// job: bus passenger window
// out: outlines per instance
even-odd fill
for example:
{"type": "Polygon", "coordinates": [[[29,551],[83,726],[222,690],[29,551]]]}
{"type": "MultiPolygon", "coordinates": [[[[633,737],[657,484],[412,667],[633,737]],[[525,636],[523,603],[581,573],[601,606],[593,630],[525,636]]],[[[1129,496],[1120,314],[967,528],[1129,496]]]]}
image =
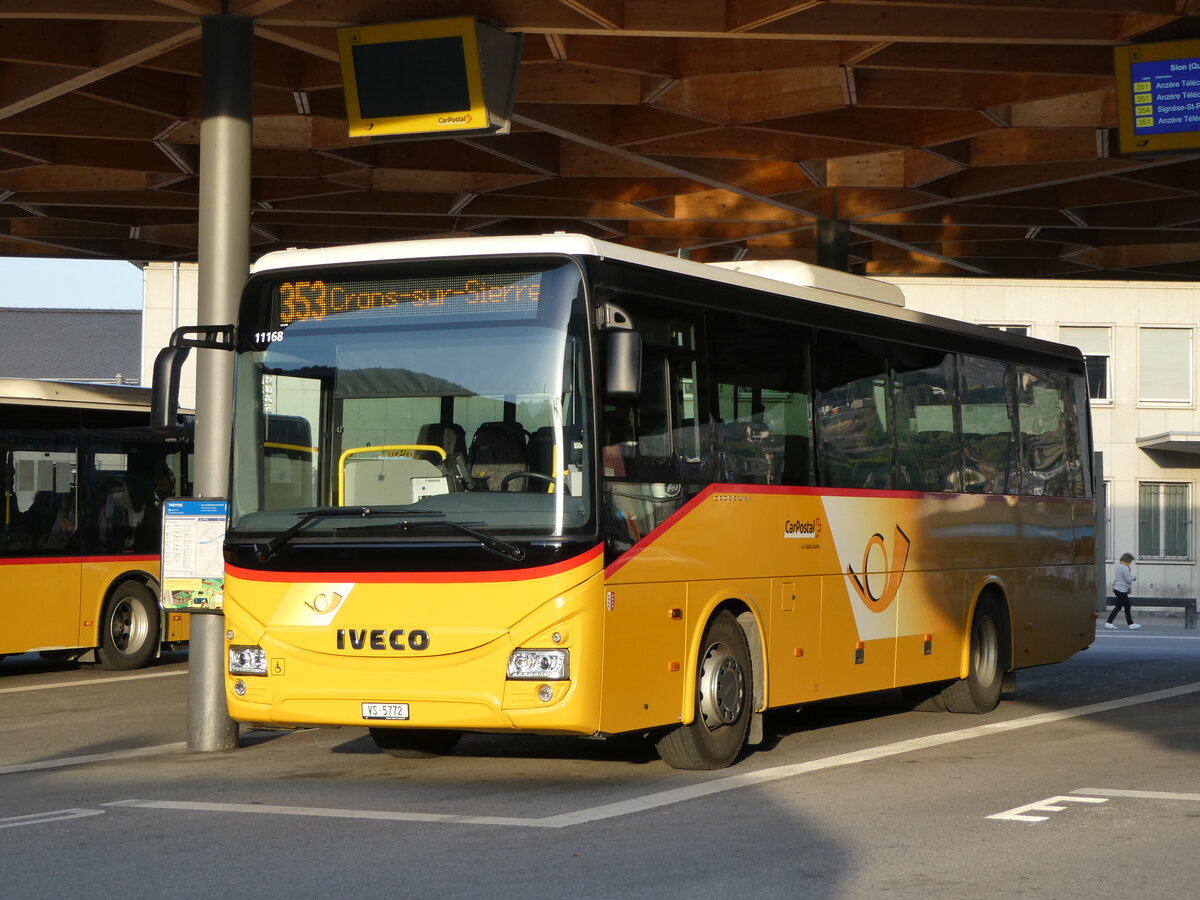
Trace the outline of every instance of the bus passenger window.
{"type": "Polygon", "coordinates": [[[1078,452],[1072,453],[1067,420],[1071,401],[1070,377],[1039,369],[1021,367],[1018,371],[1017,390],[1021,464],[1021,493],[1030,495],[1073,496],[1072,461],[1078,459],[1078,452]]]}
{"type": "Polygon", "coordinates": [[[954,384],[954,355],[945,351],[897,346],[892,351],[893,399],[895,414],[897,453],[894,487],[922,491],[960,491],[962,481],[960,444],[954,420],[955,389],[954,384]]]}
{"type": "Polygon", "coordinates": [[[818,332],[815,342],[816,402],[818,429],[818,472],[822,484],[834,487],[882,489],[889,487],[892,459],[887,397],[888,366],[885,345],[881,341],[828,332],[818,332]]]}
{"type": "Polygon", "coordinates": [[[708,320],[710,375],[716,391],[716,419],[714,431],[720,469],[719,480],[736,483],[805,485],[812,484],[809,353],[809,329],[797,325],[713,312],[708,320]]]}
{"type": "Polygon", "coordinates": [[[1015,412],[1010,399],[1011,365],[999,362],[962,355],[959,360],[959,369],[963,450],[964,456],[963,491],[977,493],[1001,493],[1015,492],[1017,488],[1014,425],[1015,412]]]}

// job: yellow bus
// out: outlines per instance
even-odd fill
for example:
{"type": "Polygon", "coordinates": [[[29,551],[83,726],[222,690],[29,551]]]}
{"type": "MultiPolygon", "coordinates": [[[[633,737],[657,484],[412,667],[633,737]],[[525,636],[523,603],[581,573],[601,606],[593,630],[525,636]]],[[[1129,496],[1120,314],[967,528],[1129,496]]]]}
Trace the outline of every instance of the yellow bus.
{"type": "Polygon", "coordinates": [[[0,378],[0,476],[3,493],[3,517],[0,541],[0,656],[37,651],[47,658],[69,660],[92,656],[105,669],[141,668],[158,653],[161,643],[180,644],[188,639],[187,615],[162,613],[158,588],[161,521],[159,505],[163,497],[189,495],[190,437],[164,437],[150,433],[150,389],[134,387],[0,378]]]}
{"type": "Polygon", "coordinates": [[[433,240],[268,254],[253,269],[239,311],[226,581],[228,710],[240,722],[366,726],[382,751],[409,757],[448,753],[463,732],[523,732],[594,737],[645,732],[671,767],[723,768],[763,737],[763,712],[856,693],[903,688],[917,701],[967,713],[993,710],[1013,670],[1063,660],[1092,643],[1095,529],[1084,361],[1074,349],[908,311],[894,286],[809,266],[704,265],[566,234],[536,237],[433,240]],[[269,436],[279,415],[293,424],[290,457],[269,436]]]}

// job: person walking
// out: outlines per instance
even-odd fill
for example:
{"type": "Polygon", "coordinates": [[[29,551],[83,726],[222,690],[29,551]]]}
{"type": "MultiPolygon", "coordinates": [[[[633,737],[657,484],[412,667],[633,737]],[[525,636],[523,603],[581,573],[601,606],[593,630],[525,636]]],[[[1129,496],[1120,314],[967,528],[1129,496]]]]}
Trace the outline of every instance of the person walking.
{"type": "Polygon", "coordinates": [[[1115,605],[1105,625],[1105,629],[1115,629],[1114,620],[1119,612],[1124,609],[1128,627],[1132,630],[1142,627],[1133,621],[1129,597],[1136,577],[1132,573],[1130,565],[1134,560],[1134,556],[1129,553],[1124,553],[1115,567],[1113,582],[1113,591],[1115,598],[1115,605]]]}

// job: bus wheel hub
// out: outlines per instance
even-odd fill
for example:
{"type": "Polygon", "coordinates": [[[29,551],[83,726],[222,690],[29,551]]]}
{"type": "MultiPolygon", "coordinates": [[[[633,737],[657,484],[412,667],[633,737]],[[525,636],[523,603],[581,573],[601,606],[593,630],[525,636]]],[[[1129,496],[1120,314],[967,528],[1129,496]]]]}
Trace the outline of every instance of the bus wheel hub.
{"type": "Polygon", "coordinates": [[[740,714],[744,700],[745,686],[744,674],[736,659],[729,654],[723,646],[717,644],[708,651],[702,665],[700,680],[700,712],[707,727],[711,730],[734,723],[740,714]]]}

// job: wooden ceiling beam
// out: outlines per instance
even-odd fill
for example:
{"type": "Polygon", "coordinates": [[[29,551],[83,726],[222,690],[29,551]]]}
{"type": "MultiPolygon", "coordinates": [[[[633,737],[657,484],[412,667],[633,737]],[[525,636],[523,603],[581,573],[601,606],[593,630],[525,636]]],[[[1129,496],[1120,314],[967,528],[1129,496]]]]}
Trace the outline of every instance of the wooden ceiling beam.
{"type": "Polygon", "coordinates": [[[8,233],[15,237],[46,238],[57,238],[62,237],[77,238],[81,237],[120,238],[129,237],[130,227],[126,225],[76,221],[69,219],[59,218],[27,217],[9,220],[8,233]]]}
{"type": "Polygon", "coordinates": [[[0,174],[0,188],[22,193],[33,191],[133,191],[148,190],[161,182],[163,176],[139,170],[102,168],[83,166],[55,165],[37,167],[20,171],[0,174]]]}
{"type": "Polygon", "coordinates": [[[1123,16],[1112,11],[1083,15],[1074,10],[1040,9],[1037,14],[1037,28],[1031,28],[1025,16],[1014,13],[1013,9],[972,6],[948,1],[943,3],[912,5],[896,3],[825,3],[772,23],[767,30],[774,34],[788,33],[803,34],[809,37],[844,40],[884,40],[897,42],[990,44],[994,43],[1072,45],[1088,44],[1109,45],[1122,40],[1123,16]]]}
{"type": "Polygon", "coordinates": [[[1104,157],[1107,149],[1106,134],[1094,128],[1015,128],[997,129],[969,139],[969,156],[972,167],[1003,166],[1098,159],[1104,157]]]}
{"type": "Polygon", "coordinates": [[[68,74],[62,73],[50,83],[24,84],[7,84],[0,91],[0,120],[39,106],[179,47],[197,40],[200,34],[199,24],[161,24],[142,22],[135,25],[100,25],[98,59],[95,65],[85,70],[68,74]]]}
{"type": "Polygon", "coordinates": [[[768,129],[728,127],[676,138],[644,142],[635,147],[639,152],[646,154],[761,160],[780,159],[799,161],[822,157],[859,154],[878,148],[870,143],[846,140],[818,138],[784,133],[768,129]]]}
{"type": "Polygon", "coordinates": [[[0,118],[0,135],[28,135],[76,139],[111,139],[152,140],[158,137],[168,123],[167,119],[152,114],[126,109],[118,115],[111,104],[76,93],[59,97],[5,118],[0,118]]]}
{"type": "Polygon", "coordinates": [[[119,72],[79,90],[79,95],[105,101],[115,105],[172,119],[200,117],[200,80],[172,74],[133,68],[119,72]]]}
{"type": "Polygon", "coordinates": [[[637,105],[642,101],[643,85],[641,76],[629,73],[562,63],[528,66],[520,72],[520,95],[523,102],[598,105],[637,105]]]}
{"type": "Polygon", "coordinates": [[[570,178],[547,179],[499,189],[488,192],[503,196],[546,197],[595,200],[614,199],[634,203],[674,196],[675,194],[706,189],[705,185],[678,178],[660,177],[631,178],[622,180],[606,177],[574,177],[570,178]]]}
{"type": "Polygon", "coordinates": [[[866,187],[897,188],[914,187],[961,170],[963,165],[917,150],[893,150],[879,153],[830,158],[827,167],[827,182],[830,187],[866,187]]]}
{"type": "Polygon", "coordinates": [[[753,202],[762,202],[768,205],[773,205],[788,212],[801,215],[809,215],[808,211],[788,203],[770,198],[707,178],[689,170],[656,160],[652,156],[609,145],[545,122],[540,122],[521,114],[514,114],[514,120],[525,126],[554,134],[566,141],[624,157],[630,161],[644,163],[669,174],[701,182],[720,190],[727,190],[753,202]]]}
{"type": "Polygon", "coordinates": [[[891,43],[859,64],[859,68],[940,72],[1027,74],[1108,77],[1112,75],[1113,61],[1111,48],[1102,46],[1037,46],[1013,44],[995,44],[989,45],[942,43],[933,44],[891,43]]]}
{"type": "MultiPolygon", "coordinates": [[[[579,35],[564,37],[562,41],[563,62],[598,69],[638,74],[679,77],[683,74],[678,56],[680,44],[676,39],[621,37],[616,39],[606,36],[579,35]]],[[[520,76],[523,80],[527,69],[533,70],[537,66],[523,66],[520,76]]]]}
{"type": "Polygon", "coordinates": [[[700,76],[677,81],[656,97],[652,105],[657,108],[683,115],[733,124],[741,124],[836,109],[850,105],[851,100],[844,70],[837,66],[775,70],[734,75],[700,76]]]}

